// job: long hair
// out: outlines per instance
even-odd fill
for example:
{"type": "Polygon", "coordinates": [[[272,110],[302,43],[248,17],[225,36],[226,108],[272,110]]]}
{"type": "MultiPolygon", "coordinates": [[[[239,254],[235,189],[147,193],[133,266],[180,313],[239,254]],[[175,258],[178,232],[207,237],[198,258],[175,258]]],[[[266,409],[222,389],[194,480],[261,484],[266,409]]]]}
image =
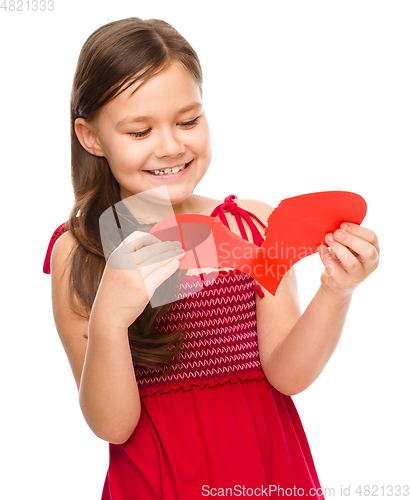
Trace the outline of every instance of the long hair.
{"type": "MultiPolygon", "coordinates": [[[[75,120],[80,117],[90,122],[102,107],[136,82],[143,84],[175,61],[180,62],[189,72],[202,90],[202,72],[198,56],[189,43],[168,23],[155,19],[144,20],[133,17],[104,25],[95,31],[87,40],[81,50],[73,82],[71,98],[71,171],[74,194],[74,202],[69,219],[69,230],[78,243],[73,254],[70,275],[70,291],[81,299],[86,309],[76,311],[83,316],[89,317],[106,262],[99,231],[99,218],[104,211],[121,200],[120,187],[112,173],[106,158],[92,155],[81,146],[74,129],[75,120]]],[[[154,335],[153,323],[170,308],[170,304],[154,307],[148,304],[144,311],[129,328],[129,340],[133,364],[151,368],[170,367],[174,356],[178,356],[183,340],[183,328],[166,335],[154,335]]]]}

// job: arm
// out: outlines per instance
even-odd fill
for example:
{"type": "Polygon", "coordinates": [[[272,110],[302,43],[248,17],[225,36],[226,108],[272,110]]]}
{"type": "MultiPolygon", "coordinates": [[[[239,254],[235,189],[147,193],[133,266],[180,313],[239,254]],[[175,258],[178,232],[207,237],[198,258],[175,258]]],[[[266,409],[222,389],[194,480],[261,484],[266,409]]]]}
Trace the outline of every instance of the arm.
{"type": "MultiPolygon", "coordinates": [[[[69,254],[76,244],[73,236],[67,232],[58,239],[53,249],[51,260],[52,296],[54,318],[60,338],[69,360],[78,389],[80,406],[85,419],[92,431],[103,440],[115,443],[122,443],[130,436],[137,424],[140,414],[140,400],[129,347],[127,329],[117,331],[107,327],[96,319],[91,323],[75,312],[71,306],[73,298],[69,296],[68,280],[69,274],[69,254]]],[[[75,307],[82,306],[77,301],[75,307]]]]}
{"type": "Polygon", "coordinates": [[[263,370],[270,383],[282,393],[292,395],[303,391],[316,379],[324,368],[334,351],[340,338],[354,289],[377,267],[379,250],[378,241],[374,233],[369,230],[350,223],[349,229],[336,231],[333,235],[327,235],[327,242],[331,249],[330,252],[323,244],[317,249],[325,266],[324,272],[321,277],[321,286],[304,313],[300,316],[295,273],[295,269],[291,268],[282,281],[274,297],[267,292],[264,298],[256,298],[257,318],[257,325],[260,359],[263,370]]]}
{"type": "MultiPolygon", "coordinates": [[[[69,293],[70,253],[77,243],[71,233],[65,233],[56,241],[51,258],[52,294],[54,318],[59,335],[69,360],[79,391],[80,406],[84,417],[91,430],[100,438],[109,442],[120,444],[125,442],[133,432],[139,420],[141,411],[139,393],[134,370],[128,337],[128,327],[142,311],[148,301],[147,291],[142,289],[142,280],[136,275],[137,271],[123,271],[106,266],[88,321],[76,313],[75,309],[82,306],[69,293]],[[135,297],[141,296],[141,302],[136,304],[135,297]]],[[[152,267],[168,271],[151,285],[153,289],[177,268],[175,264],[168,265],[163,263],[152,267]]],[[[178,258],[173,250],[170,260],[178,258]]],[[[161,244],[160,250],[164,250],[166,244],[161,244]]],[[[134,258],[134,254],[127,254],[134,258]]]]}
{"type": "MultiPolygon", "coordinates": [[[[336,297],[329,293],[326,288],[322,285],[302,315],[298,318],[290,316],[286,317],[286,309],[292,309],[297,300],[292,292],[293,287],[282,282],[275,297],[266,292],[266,296],[262,299],[258,299],[257,312],[258,316],[257,325],[260,358],[263,370],[271,385],[284,394],[293,395],[303,391],[319,376],[335,350],[340,338],[351,299],[351,294],[345,297],[336,297]],[[280,303],[287,304],[285,309],[280,307],[280,303]],[[293,327],[288,326],[293,322],[292,317],[295,321],[293,327]],[[271,303],[271,311],[267,310],[271,303]],[[279,312],[275,318],[275,311],[279,312]],[[263,303],[267,297],[267,303],[263,303]]],[[[283,279],[293,283],[295,279],[295,271],[291,269],[288,276],[283,279]]]]}

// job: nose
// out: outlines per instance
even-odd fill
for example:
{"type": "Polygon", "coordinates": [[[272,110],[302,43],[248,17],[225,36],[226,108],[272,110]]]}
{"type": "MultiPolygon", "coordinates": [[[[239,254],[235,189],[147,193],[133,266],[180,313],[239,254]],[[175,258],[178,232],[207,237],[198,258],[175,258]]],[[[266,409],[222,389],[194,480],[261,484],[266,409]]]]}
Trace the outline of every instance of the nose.
{"type": "Polygon", "coordinates": [[[173,157],[177,156],[185,152],[185,146],[182,140],[177,131],[167,129],[162,131],[162,133],[158,135],[158,140],[155,151],[155,155],[159,158],[168,156],[173,157]]]}

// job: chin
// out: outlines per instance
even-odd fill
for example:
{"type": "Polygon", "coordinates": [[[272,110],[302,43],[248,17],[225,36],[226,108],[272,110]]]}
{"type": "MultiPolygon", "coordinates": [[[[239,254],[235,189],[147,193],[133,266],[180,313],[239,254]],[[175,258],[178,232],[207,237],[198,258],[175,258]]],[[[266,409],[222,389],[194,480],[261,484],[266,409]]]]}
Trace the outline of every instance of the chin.
{"type": "Polygon", "coordinates": [[[182,203],[188,199],[194,190],[194,188],[188,189],[183,189],[179,188],[173,189],[168,186],[168,190],[170,201],[173,206],[178,205],[182,203]]]}

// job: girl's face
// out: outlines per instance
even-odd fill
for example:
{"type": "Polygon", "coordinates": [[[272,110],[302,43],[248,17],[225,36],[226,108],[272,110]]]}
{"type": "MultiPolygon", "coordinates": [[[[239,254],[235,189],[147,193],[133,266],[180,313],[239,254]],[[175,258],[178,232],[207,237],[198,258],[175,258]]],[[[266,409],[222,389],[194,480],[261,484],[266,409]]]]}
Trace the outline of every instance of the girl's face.
{"type": "Polygon", "coordinates": [[[172,205],[178,205],[185,201],[191,194],[208,169],[212,154],[209,127],[203,107],[201,94],[198,84],[183,66],[175,62],[145,83],[140,89],[139,81],[104,106],[93,121],[89,124],[82,119],[76,120],[76,133],[84,147],[93,154],[106,157],[112,172],[119,184],[121,199],[166,184],[172,205]]]}

